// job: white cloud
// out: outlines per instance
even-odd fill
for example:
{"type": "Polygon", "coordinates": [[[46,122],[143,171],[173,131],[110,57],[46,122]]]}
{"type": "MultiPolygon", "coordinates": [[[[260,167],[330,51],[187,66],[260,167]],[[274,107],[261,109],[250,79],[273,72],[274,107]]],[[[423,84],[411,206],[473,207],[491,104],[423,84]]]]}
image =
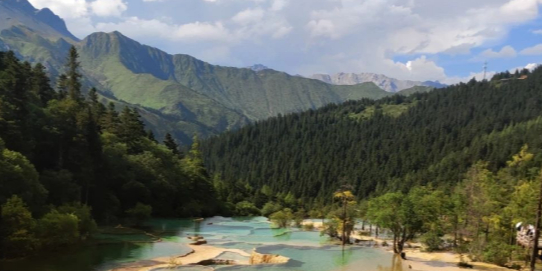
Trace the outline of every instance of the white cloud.
{"type": "MultiPolygon", "coordinates": [[[[239,63],[244,66],[257,62],[267,64],[292,73],[310,74],[318,72],[326,73],[345,72],[372,72],[381,73],[401,79],[424,80],[459,80],[448,76],[437,58],[440,53],[468,59],[472,49],[477,47],[498,48],[513,27],[527,23],[538,17],[541,0],[462,0],[446,1],[422,0],[183,0],[29,0],[39,7],[49,6],[54,12],[67,19],[68,25],[80,37],[93,31],[110,31],[117,30],[144,43],[156,45],[173,53],[184,53],[206,57],[207,61],[228,64],[239,63]],[[124,15],[130,1],[163,2],[155,5],[130,4],[130,17],[124,15]],[[152,17],[153,7],[159,7],[160,14],[171,19],[152,17]],[[118,16],[114,19],[100,19],[95,16],[118,16]],[[400,55],[401,62],[394,60],[400,55]]],[[[498,50],[486,50],[476,57],[495,58],[511,58],[518,54],[513,47],[506,46],[498,50]]],[[[519,54],[533,53],[526,49],[519,54]]]]}
{"type": "Polygon", "coordinates": [[[275,11],[279,11],[283,9],[289,4],[288,0],[273,0],[272,3],[271,10],[275,11]]]}
{"type": "Polygon", "coordinates": [[[537,29],[539,30],[532,30],[531,32],[534,34],[538,35],[542,35],[542,29],[537,29]]]}
{"type": "Polygon", "coordinates": [[[542,44],[538,44],[538,45],[524,49],[519,53],[522,55],[542,55],[542,44]]]}
{"type": "Polygon", "coordinates": [[[482,52],[478,58],[483,59],[504,58],[512,58],[518,55],[516,51],[513,47],[509,46],[505,46],[499,51],[493,51],[492,49],[488,49],[482,52]]]}
{"type": "Polygon", "coordinates": [[[180,25],[171,25],[155,19],[151,20],[147,20],[136,17],[130,17],[119,23],[100,23],[96,25],[96,30],[108,32],[117,30],[130,37],[135,38],[141,38],[156,37],[172,41],[190,43],[216,41],[223,42],[231,41],[231,35],[221,22],[212,23],[202,22],[196,22],[180,25]]]}
{"type": "Polygon", "coordinates": [[[523,68],[525,68],[531,71],[538,67],[541,64],[534,63],[530,63],[528,64],[523,68]]]}
{"type": "Polygon", "coordinates": [[[248,24],[255,23],[263,19],[264,15],[264,10],[260,8],[252,9],[251,8],[238,12],[232,19],[233,21],[239,24],[244,25],[248,24]]]}
{"type": "Polygon", "coordinates": [[[37,8],[50,8],[55,13],[61,17],[68,20],[74,19],[78,19],[90,16],[98,16],[102,17],[119,16],[127,9],[127,4],[122,0],[97,0],[93,1],[81,0],[28,0],[37,8]]]}
{"type": "Polygon", "coordinates": [[[89,15],[88,3],[84,0],[29,0],[34,7],[39,8],[49,8],[55,13],[61,17],[65,19],[70,19],[83,17],[89,15]]]}
{"type": "Polygon", "coordinates": [[[104,17],[113,16],[120,16],[127,8],[127,4],[122,1],[123,0],[97,0],[90,3],[90,7],[92,11],[95,15],[104,17]]]}

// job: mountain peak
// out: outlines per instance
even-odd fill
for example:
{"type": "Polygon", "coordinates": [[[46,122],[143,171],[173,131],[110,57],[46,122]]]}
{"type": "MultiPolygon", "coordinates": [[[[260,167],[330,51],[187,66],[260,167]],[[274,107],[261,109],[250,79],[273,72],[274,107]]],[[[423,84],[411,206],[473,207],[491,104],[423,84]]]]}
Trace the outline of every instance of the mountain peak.
{"type": "Polygon", "coordinates": [[[28,0],[3,0],[2,2],[4,3],[10,7],[14,8],[27,12],[32,12],[36,11],[36,10],[28,0]]]}
{"type": "Polygon", "coordinates": [[[50,9],[46,8],[38,10],[27,0],[0,0],[0,29],[8,29],[13,26],[22,25],[37,32],[44,34],[48,37],[53,37],[57,38],[61,37],[70,39],[77,42],[79,40],[69,32],[63,19],[53,13],[50,9]]]}
{"type": "Polygon", "coordinates": [[[271,69],[266,66],[261,64],[257,64],[253,65],[249,67],[247,67],[247,68],[252,70],[256,72],[260,72],[261,71],[271,69]]]}

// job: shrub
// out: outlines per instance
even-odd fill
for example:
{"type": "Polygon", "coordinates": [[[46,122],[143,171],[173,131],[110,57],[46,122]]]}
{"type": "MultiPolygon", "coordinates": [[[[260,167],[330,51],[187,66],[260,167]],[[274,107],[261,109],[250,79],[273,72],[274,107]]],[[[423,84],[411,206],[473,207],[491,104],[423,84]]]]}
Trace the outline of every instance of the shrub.
{"type": "Polygon", "coordinates": [[[243,201],[238,203],[235,205],[235,211],[238,216],[256,216],[260,215],[260,210],[252,203],[247,201],[243,201]]]}
{"type": "Polygon", "coordinates": [[[274,213],[270,216],[270,220],[277,226],[280,228],[285,228],[290,227],[292,222],[293,216],[291,209],[287,208],[284,208],[286,209],[274,213]]]}
{"type": "Polygon", "coordinates": [[[421,242],[426,245],[426,251],[431,252],[435,251],[440,250],[442,245],[443,245],[443,241],[438,233],[434,232],[435,231],[431,231],[426,233],[421,237],[421,242]]]}
{"type": "Polygon", "coordinates": [[[60,213],[56,210],[53,210],[40,219],[38,224],[39,232],[39,236],[42,242],[42,244],[48,248],[53,248],[53,249],[77,243],[80,238],[78,224],[79,220],[75,214],[64,214],[60,213]]]}
{"type": "Polygon", "coordinates": [[[303,225],[303,230],[306,231],[313,231],[314,229],[314,224],[312,223],[307,223],[303,225]]]}
{"type": "Polygon", "coordinates": [[[126,213],[133,222],[135,225],[140,226],[142,223],[150,218],[152,213],[152,208],[150,205],[146,205],[141,203],[137,203],[134,207],[126,211],[126,213]]]}

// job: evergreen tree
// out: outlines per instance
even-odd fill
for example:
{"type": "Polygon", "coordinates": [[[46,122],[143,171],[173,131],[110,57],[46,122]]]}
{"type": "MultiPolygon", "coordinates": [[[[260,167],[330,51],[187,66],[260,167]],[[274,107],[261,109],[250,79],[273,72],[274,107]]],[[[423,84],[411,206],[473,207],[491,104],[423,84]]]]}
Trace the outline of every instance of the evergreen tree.
{"type": "Polygon", "coordinates": [[[66,73],[66,86],[68,97],[69,98],[75,101],[79,101],[82,99],[81,92],[81,83],[80,81],[82,77],[81,73],[79,71],[80,64],[78,60],[79,55],[75,46],[72,46],[69,51],[69,54],[67,59],[66,68],[67,72],[66,73]]]}
{"type": "Polygon", "coordinates": [[[107,107],[106,111],[103,115],[100,120],[100,125],[104,131],[115,134],[118,133],[119,126],[120,122],[118,114],[115,108],[115,104],[112,102],[110,102],[107,107]]]}
{"type": "Polygon", "coordinates": [[[57,86],[58,98],[62,100],[63,99],[67,98],[68,95],[67,90],[68,82],[68,78],[66,74],[60,74],[57,80],[57,86]]]}
{"type": "Polygon", "coordinates": [[[164,145],[176,155],[180,155],[179,148],[179,147],[173,138],[170,133],[167,133],[165,137],[164,144],[164,145]]]}
{"type": "Polygon", "coordinates": [[[32,87],[31,91],[38,97],[42,105],[45,106],[51,100],[55,98],[56,94],[54,90],[50,85],[50,80],[46,72],[46,68],[40,63],[39,63],[34,66],[32,72],[32,87]]]}
{"type": "Polygon", "coordinates": [[[156,143],[157,143],[157,141],[154,134],[152,130],[148,129],[150,130],[147,130],[147,138],[152,141],[156,143]]]}

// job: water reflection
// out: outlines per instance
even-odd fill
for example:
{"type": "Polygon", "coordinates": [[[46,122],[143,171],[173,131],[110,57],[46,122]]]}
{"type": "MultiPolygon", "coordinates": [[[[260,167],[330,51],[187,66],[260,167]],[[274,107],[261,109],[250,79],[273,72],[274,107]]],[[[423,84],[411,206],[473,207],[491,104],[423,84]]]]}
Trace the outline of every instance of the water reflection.
{"type": "Polygon", "coordinates": [[[378,267],[377,271],[403,271],[403,264],[402,260],[399,255],[395,254],[393,254],[391,265],[392,266],[385,266],[387,267],[379,266],[378,267]]]}
{"type": "MultiPolygon", "coordinates": [[[[343,246],[340,254],[338,254],[334,255],[333,259],[336,266],[343,267],[348,266],[346,265],[350,264],[353,253],[353,250],[349,249],[345,249],[343,246]]],[[[345,270],[347,269],[343,269],[341,270],[345,270]]]]}

